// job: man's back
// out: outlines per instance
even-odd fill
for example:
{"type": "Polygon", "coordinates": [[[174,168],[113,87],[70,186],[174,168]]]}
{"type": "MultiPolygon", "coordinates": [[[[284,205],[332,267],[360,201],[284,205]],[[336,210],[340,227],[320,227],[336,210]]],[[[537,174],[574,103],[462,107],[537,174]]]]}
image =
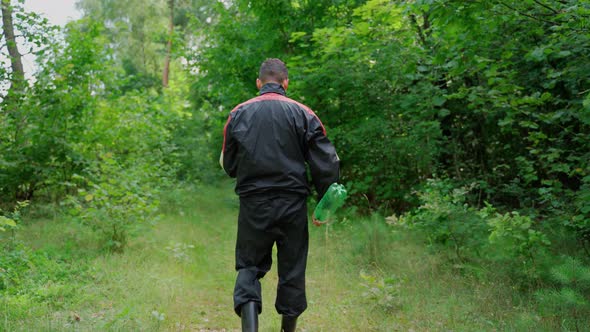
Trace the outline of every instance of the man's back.
{"type": "MultiPolygon", "coordinates": [[[[267,192],[290,192],[306,195],[310,192],[306,174],[305,161],[310,162],[311,169],[322,172],[320,159],[333,159],[336,155],[331,144],[325,138],[325,129],[315,114],[307,107],[286,97],[284,89],[277,83],[268,83],[262,88],[259,96],[239,105],[232,111],[225,129],[224,160],[224,169],[232,176],[237,177],[236,192],[241,196],[256,194],[267,192]],[[310,153],[310,143],[315,151],[322,147],[325,151],[324,156],[317,156],[317,153],[310,153]]],[[[323,171],[333,172],[334,167],[323,171]]],[[[336,160],[327,160],[332,165],[336,160]]],[[[335,173],[332,178],[338,178],[335,173]]]]}

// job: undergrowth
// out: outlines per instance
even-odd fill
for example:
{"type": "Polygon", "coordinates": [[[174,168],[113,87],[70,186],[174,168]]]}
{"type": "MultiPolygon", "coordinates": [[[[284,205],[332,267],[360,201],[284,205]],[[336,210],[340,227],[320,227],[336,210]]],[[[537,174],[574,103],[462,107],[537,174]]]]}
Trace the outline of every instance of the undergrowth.
{"type": "MultiPolygon", "coordinates": [[[[307,282],[309,307],[300,320],[300,327],[307,331],[415,331],[557,330],[573,330],[588,325],[588,267],[581,259],[551,254],[556,240],[549,235],[550,247],[537,232],[543,232],[528,217],[496,212],[489,207],[482,210],[469,210],[459,201],[437,198],[432,194],[440,210],[420,210],[414,213],[447,213],[459,210],[453,217],[471,214],[464,222],[487,221],[478,231],[489,236],[477,241],[458,243],[443,234],[447,242],[438,242],[421,228],[411,226],[425,216],[409,215],[387,218],[377,215],[367,218],[346,216],[326,227],[317,228],[310,225],[310,247],[307,282]],[[538,252],[530,248],[539,244],[545,247],[538,252]],[[478,250],[472,250],[471,243],[482,245],[478,250]],[[557,262],[551,269],[546,262],[557,262]]],[[[229,183],[217,188],[202,186],[170,190],[162,199],[162,218],[154,227],[144,224],[125,252],[117,254],[102,250],[102,237],[92,229],[65,217],[21,222],[9,250],[0,255],[0,309],[0,329],[10,331],[50,330],[114,331],[129,330],[161,331],[238,330],[240,320],[232,311],[231,294],[235,277],[233,258],[238,203],[229,183]]],[[[260,318],[262,331],[278,330],[280,318],[273,310],[277,278],[275,265],[262,281],[264,310],[260,318]]],[[[449,218],[437,217],[437,223],[445,222],[449,218]]]]}

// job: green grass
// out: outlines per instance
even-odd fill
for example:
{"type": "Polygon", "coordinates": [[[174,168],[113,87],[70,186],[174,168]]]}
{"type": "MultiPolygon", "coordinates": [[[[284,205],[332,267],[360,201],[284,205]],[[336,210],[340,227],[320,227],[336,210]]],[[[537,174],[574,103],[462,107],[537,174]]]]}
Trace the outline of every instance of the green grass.
{"type": "MultiPolygon", "coordinates": [[[[18,291],[0,293],[0,330],[17,331],[238,331],[241,323],[231,307],[234,278],[234,247],[238,203],[228,183],[217,188],[207,187],[170,192],[164,203],[164,216],[153,226],[143,224],[123,254],[110,254],[101,250],[97,237],[87,228],[67,219],[38,220],[30,221],[19,230],[18,238],[34,250],[29,254],[38,261],[23,279],[18,291]]],[[[545,324],[534,312],[532,306],[506,282],[498,280],[477,279],[450,265],[445,257],[431,252],[403,232],[396,232],[379,217],[369,219],[347,220],[339,224],[321,228],[311,227],[311,235],[307,282],[309,308],[300,318],[299,327],[302,331],[493,331],[550,330],[551,325],[545,324]],[[386,278],[392,278],[389,284],[381,283],[386,278]],[[372,298],[363,294],[372,290],[372,298]]],[[[274,309],[276,270],[275,265],[263,280],[263,312],[260,318],[261,331],[279,331],[280,318],[274,309]]]]}

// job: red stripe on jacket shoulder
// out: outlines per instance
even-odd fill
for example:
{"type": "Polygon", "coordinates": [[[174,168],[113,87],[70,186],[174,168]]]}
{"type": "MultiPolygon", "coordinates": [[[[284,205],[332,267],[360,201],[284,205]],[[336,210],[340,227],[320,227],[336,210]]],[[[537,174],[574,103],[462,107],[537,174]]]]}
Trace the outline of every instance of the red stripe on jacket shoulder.
{"type": "MultiPolygon", "coordinates": [[[[327,135],[326,130],[322,122],[316,114],[307,106],[301,103],[287,97],[279,94],[269,93],[268,95],[273,95],[268,98],[264,100],[278,100],[296,104],[297,105],[302,108],[309,114],[315,117],[319,122],[322,129],[324,135],[327,135]]],[[[267,94],[266,94],[262,96],[266,96],[267,94]]]]}

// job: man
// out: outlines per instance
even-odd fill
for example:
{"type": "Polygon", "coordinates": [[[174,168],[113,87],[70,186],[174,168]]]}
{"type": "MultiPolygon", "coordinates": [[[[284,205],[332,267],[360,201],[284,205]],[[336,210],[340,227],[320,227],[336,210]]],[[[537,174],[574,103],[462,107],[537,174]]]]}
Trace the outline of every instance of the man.
{"type": "Polygon", "coordinates": [[[289,82],[287,68],[280,59],[268,59],[262,63],[256,83],[260,95],[237,106],[231,112],[224,129],[224,140],[220,162],[227,175],[238,178],[235,190],[240,198],[236,252],[236,268],[238,272],[234,292],[234,310],[242,318],[242,331],[258,331],[258,315],[262,309],[261,286],[259,281],[270,269],[272,262],[272,247],[276,242],[279,278],[275,306],[278,313],[282,315],[282,331],[294,331],[297,318],[307,307],[305,288],[305,276],[308,248],[308,228],[306,199],[310,192],[306,169],[306,162],[320,200],[330,185],[339,179],[339,160],[334,147],[326,136],[326,131],[318,117],[306,106],[286,97],[289,82]]]}

